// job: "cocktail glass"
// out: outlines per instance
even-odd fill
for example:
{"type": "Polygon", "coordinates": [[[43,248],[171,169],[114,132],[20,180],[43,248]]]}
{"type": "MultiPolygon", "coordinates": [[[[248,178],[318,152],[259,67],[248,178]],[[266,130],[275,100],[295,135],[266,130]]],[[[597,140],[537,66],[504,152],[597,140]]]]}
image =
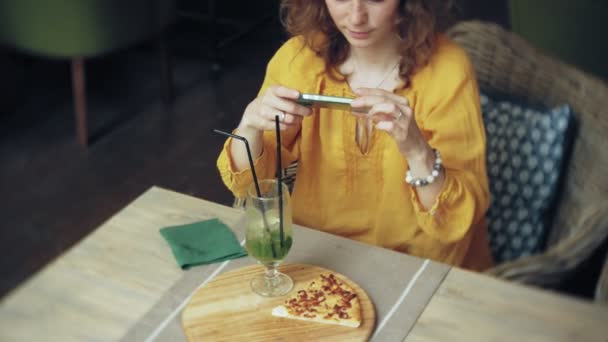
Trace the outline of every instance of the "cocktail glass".
{"type": "Polygon", "coordinates": [[[287,255],[293,243],[291,206],[289,192],[287,186],[282,182],[282,204],[279,200],[278,181],[274,179],[259,181],[259,185],[261,197],[258,197],[254,184],[249,187],[246,205],[247,224],[246,231],[246,247],[249,255],[266,268],[264,273],[253,278],[250,283],[252,290],[257,294],[268,297],[273,297],[285,295],[293,288],[293,280],[288,276],[278,271],[278,267],[287,255]],[[282,205],[282,213],[283,227],[281,235],[280,222],[281,217],[279,208],[282,205]]]}

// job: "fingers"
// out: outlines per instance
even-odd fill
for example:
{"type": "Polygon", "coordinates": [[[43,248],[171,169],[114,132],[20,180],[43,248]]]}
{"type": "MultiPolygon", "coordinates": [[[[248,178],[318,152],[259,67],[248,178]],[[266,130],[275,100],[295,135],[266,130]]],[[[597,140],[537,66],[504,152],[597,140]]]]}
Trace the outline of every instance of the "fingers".
{"type": "Polygon", "coordinates": [[[273,126],[276,119],[278,118],[280,124],[283,124],[288,126],[298,124],[301,122],[302,118],[301,116],[288,114],[282,111],[277,111],[275,108],[269,107],[260,113],[264,120],[271,121],[273,126]]]}
{"type": "Polygon", "coordinates": [[[278,97],[292,99],[294,100],[298,98],[300,94],[298,90],[281,86],[272,86],[268,88],[268,91],[274,94],[274,95],[278,97]]]}
{"type": "Polygon", "coordinates": [[[376,121],[394,121],[401,122],[404,118],[406,122],[410,119],[412,112],[410,107],[401,103],[393,102],[377,96],[366,96],[354,100],[352,106],[356,108],[353,108],[353,114],[357,116],[364,116],[376,121]],[[355,112],[357,108],[361,108],[363,106],[369,106],[369,107],[366,113],[362,114],[355,112]]]}
{"type": "Polygon", "coordinates": [[[392,133],[395,127],[395,123],[394,123],[390,121],[381,121],[376,124],[376,128],[387,132],[390,134],[392,133]]]}
{"type": "Polygon", "coordinates": [[[280,110],[277,110],[275,106],[261,105],[258,112],[258,125],[261,129],[266,130],[275,130],[275,118],[278,116],[281,130],[287,129],[287,128],[295,126],[300,125],[304,117],[300,115],[290,114],[280,110]]]}
{"type": "Polygon", "coordinates": [[[363,95],[354,100],[351,104],[353,108],[353,114],[357,116],[361,116],[359,112],[364,111],[363,108],[367,108],[365,115],[376,121],[387,121],[400,120],[406,112],[411,112],[407,98],[379,89],[362,88],[357,90],[358,93],[363,95]]]}
{"type": "Polygon", "coordinates": [[[394,103],[390,102],[382,102],[373,106],[367,114],[376,121],[394,121],[401,117],[403,112],[400,106],[394,103]]]}
{"type": "Polygon", "coordinates": [[[297,104],[297,103],[290,99],[283,98],[274,96],[269,97],[264,99],[263,102],[264,105],[275,108],[276,111],[281,111],[287,114],[301,116],[301,117],[310,115],[312,111],[309,107],[297,104]]]}
{"type": "Polygon", "coordinates": [[[310,108],[297,104],[294,100],[298,98],[301,93],[297,90],[281,86],[272,86],[267,89],[263,95],[252,101],[246,110],[243,120],[246,125],[254,127],[260,130],[276,130],[275,119],[278,116],[280,129],[284,130],[294,126],[300,125],[304,117],[309,115],[313,112],[310,108]]]}
{"type": "MultiPolygon", "coordinates": [[[[380,130],[386,131],[389,134],[398,142],[406,140],[408,135],[409,127],[412,121],[413,112],[409,105],[409,101],[405,98],[398,95],[377,89],[363,89],[357,92],[361,96],[354,100],[351,105],[354,112],[357,108],[368,107],[369,109],[364,116],[376,122],[375,127],[380,130]]],[[[357,116],[363,116],[356,113],[353,113],[357,116]]]]}
{"type": "Polygon", "coordinates": [[[365,111],[369,113],[369,109],[375,105],[380,103],[387,102],[386,98],[381,96],[371,95],[366,96],[358,97],[351,102],[351,106],[353,109],[353,111],[357,111],[359,108],[358,112],[363,112],[364,109],[368,109],[365,111]]]}
{"type": "Polygon", "coordinates": [[[274,95],[267,98],[268,102],[266,104],[273,105],[278,109],[285,112],[293,114],[305,116],[311,114],[311,108],[298,104],[294,101],[299,98],[300,94],[298,90],[293,89],[282,86],[274,86],[269,88],[269,91],[274,95]]]}
{"type": "Polygon", "coordinates": [[[275,107],[279,111],[294,115],[306,116],[311,114],[311,109],[305,106],[297,104],[294,100],[298,99],[300,95],[300,92],[294,89],[281,86],[273,86],[267,90],[262,100],[265,105],[275,107]]]}
{"type": "Polygon", "coordinates": [[[386,100],[400,104],[400,105],[409,106],[409,102],[407,98],[388,91],[382,89],[368,88],[357,88],[354,92],[361,97],[365,97],[370,96],[378,98],[383,98],[386,100]]]}

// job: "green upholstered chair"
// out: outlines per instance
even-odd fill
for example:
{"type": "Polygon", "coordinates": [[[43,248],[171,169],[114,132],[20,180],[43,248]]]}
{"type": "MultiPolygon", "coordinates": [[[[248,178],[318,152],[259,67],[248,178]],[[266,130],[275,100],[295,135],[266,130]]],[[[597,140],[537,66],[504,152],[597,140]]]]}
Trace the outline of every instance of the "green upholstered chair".
{"type": "MultiPolygon", "coordinates": [[[[163,30],[173,21],[175,10],[175,0],[58,0],[50,1],[28,0],[2,0],[0,4],[0,43],[23,52],[41,56],[71,60],[73,91],[76,116],[76,130],[78,142],[85,147],[88,143],[84,62],[86,58],[105,54],[130,45],[153,37],[162,42],[163,30]]],[[[170,99],[170,71],[166,49],[161,48],[161,56],[164,60],[163,75],[165,98],[170,99]]]]}

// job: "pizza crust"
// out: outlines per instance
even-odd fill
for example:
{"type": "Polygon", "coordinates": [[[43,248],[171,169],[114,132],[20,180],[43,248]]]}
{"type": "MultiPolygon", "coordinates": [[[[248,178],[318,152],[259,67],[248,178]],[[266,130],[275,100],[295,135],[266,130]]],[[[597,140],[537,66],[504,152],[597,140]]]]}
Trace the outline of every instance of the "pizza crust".
{"type": "Polygon", "coordinates": [[[328,324],[332,324],[346,326],[355,328],[360,326],[360,322],[353,320],[343,320],[339,321],[335,320],[326,320],[318,318],[309,318],[301,316],[290,316],[286,307],[282,305],[281,306],[275,307],[272,311],[272,315],[278,317],[288,318],[301,320],[305,321],[323,323],[328,324]]]}

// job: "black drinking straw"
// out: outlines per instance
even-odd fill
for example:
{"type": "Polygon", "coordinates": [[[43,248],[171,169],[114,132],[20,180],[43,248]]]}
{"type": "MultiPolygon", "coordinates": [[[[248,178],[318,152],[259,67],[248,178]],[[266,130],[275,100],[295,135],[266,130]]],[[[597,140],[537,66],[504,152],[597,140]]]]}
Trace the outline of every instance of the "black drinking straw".
{"type": "MultiPolygon", "coordinates": [[[[242,141],[245,145],[250,166],[256,190],[257,197],[262,199],[262,197],[258,181],[250,148],[249,144],[247,139],[241,136],[225,132],[217,129],[213,129],[214,132],[242,141]]],[[[269,236],[272,236],[270,231],[265,213],[265,207],[263,203],[261,208],[263,223],[266,231],[268,232],[269,236]]],[[[273,257],[277,256],[274,245],[271,238],[271,246],[273,257]]],[[[282,234],[282,228],[281,231],[282,234]]]]}
{"type": "Polygon", "coordinates": [[[277,146],[277,174],[278,184],[277,188],[279,199],[279,219],[280,227],[279,231],[280,235],[280,245],[282,249],[284,246],[284,241],[283,218],[283,209],[282,186],[282,173],[281,150],[281,139],[279,123],[279,117],[277,114],[275,117],[275,123],[277,146]]]}

